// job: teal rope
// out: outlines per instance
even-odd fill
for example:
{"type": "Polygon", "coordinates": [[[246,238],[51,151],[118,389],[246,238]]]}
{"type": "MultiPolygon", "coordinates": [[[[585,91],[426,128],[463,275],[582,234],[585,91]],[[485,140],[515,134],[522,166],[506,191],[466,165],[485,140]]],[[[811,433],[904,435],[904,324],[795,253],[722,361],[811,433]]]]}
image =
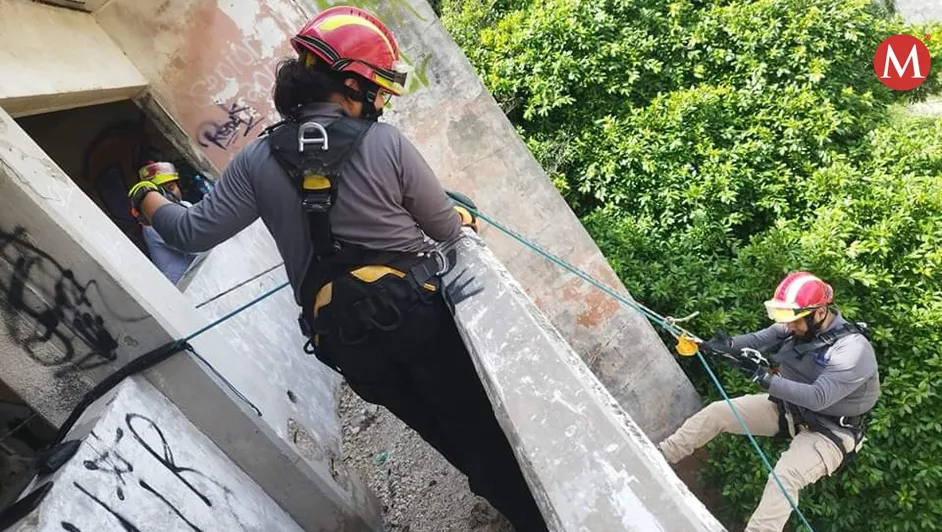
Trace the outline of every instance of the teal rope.
{"type": "Polygon", "coordinates": [[[196,337],[217,326],[237,315],[247,309],[261,302],[289,285],[289,282],[286,281],[251,300],[247,303],[237,308],[187,336],[183,341],[188,342],[196,337]]]}
{"type": "MultiPolygon", "coordinates": [[[[223,323],[242,312],[268,298],[289,285],[288,281],[283,283],[256,297],[203,327],[192,333],[180,342],[188,344],[190,340],[223,323]]],[[[199,360],[237,396],[241,400],[250,406],[260,418],[263,413],[240,391],[232,384],[211,364],[190,346],[187,350],[199,360]]]]}
{"type": "MultiPolygon", "coordinates": [[[[643,305],[634,302],[622,296],[593,278],[584,272],[570,265],[509,228],[482,213],[473,206],[462,200],[465,207],[475,215],[548,260],[574,274],[623,304],[639,312],[655,323],[675,335],[681,334],[682,330],[669,323],[666,319],[643,305]]],[[[814,532],[813,528],[785,488],[764,452],[732,403],[730,398],[714,372],[699,349],[696,354],[708,374],[732,412],[766,468],[770,473],[776,484],[804,525],[809,531],[814,532]]]]}

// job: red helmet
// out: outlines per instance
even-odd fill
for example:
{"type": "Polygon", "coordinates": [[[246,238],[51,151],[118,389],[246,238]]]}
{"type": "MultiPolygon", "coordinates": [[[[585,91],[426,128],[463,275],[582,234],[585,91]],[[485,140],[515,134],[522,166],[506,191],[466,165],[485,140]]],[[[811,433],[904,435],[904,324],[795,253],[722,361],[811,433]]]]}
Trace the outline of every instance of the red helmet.
{"type": "Polygon", "coordinates": [[[811,273],[805,272],[792,272],[778,286],[772,299],[765,302],[769,317],[776,322],[785,323],[794,321],[809,314],[818,308],[828,305],[833,301],[833,291],[832,287],[811,273]]]}
{"type": "Polygon", "coordinates": [[[302,57],[308,53],[313,54],[335,71],[356,73],[386,90],[398,96],[403,94],[406,74],[400,70],[400,57],[397,43],[388,28],[377,18],[365,10],[354,7],[336,6],[324,10],[308,22],[291,41],[293,47],[302,57]]]}

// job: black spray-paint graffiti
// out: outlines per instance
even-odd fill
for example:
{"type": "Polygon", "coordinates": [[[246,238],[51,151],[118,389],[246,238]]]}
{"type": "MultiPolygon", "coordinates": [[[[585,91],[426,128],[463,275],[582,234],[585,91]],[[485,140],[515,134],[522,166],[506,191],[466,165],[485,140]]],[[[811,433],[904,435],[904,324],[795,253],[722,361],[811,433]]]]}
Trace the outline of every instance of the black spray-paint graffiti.
{"type": "Polygon", "coordinates": [[[246,137],[259,123],[256,117],[252,116],[253,110],[248,106],[241,106],[235,102],[229,105],[218,105],[226,114],[225,120],[204,122],[199,128],[197,140],[201,146],[206,147],[213,145],[226,151],[238,137],[246,137]]]}
{"type": "Polygon", "coordinates": [[[25,230],[17,228],[11,234],[0,229],[0,267],[5,262],[12,266],[12,272],[0,268],[0,307],[8,334],[26,351],[33,360],[45,366],[58,367],[57,376],[98,367],[116,360],[117,341],[107,328],[103,318],[95,309],[88,297],[90,289],[98,286],[94,280],[83,283],[76,279],[72,271],[64,267],[50,255],[29,242],[25,230]],[[39,294],[36,289],[46,289],[49,293],[39,294]]]}
{"type": "MultiPolygon", "coordinates": [[[[153,457],[205,505],[210,508],[215,508],[209,492],[197,485],[213,486],[221,491],[227,507],[231,510],[236,507],[231,500],[233,493],[230,489],[197,469],[178,464],[171,447],[162,429],[151,419],[141,414],[130,413],[125,416],[125,425],[133,440],[153,457]]],[[[125,438],[125,430],[119,426],[116,430],[112,444],[108,449],[100,450],[90,445],[98,457],[84,462],[86,469],[114,476],[118,484],[117,497],[122,503],[126,501],[127,494],[120,487],[128,485],[125,477],[135,473],[134,467],[118,453],[117,447],[125,438]]],[[[192,522],[170,498],[143,479],[138,478],[136,483],[142,490],[162,503],[188,527],[195,532],[204,532],[201,528],[192,522]]],[[[102,507],[119,522],[125,531],[132,532],[140,530],[129,518],[76,482],[75,487],[86,496],[102,507]]],[[[61,527],[68,532],[82,532],[76,525],[62,520],[61,527]]],[[[102,441],[95,433],[91,434],[98,442],[102,441]]],[[[179,499],[181,494],[175,492],[174,498],[179,499]]]]}
{"type": "MultiPolygon", "coordinates": [[[[124,431],[119,427],[116,432],[111,450],[97,451],[98,457],[93,460],[86,460],[83,464],[86,469],[93,471],[99,471],[113,475],[116,483],[116,494],[119,500],[124,501],[125,496],[123,487],[127,485],[124,476],[134,471],[133,465],[128,461],[114,448],[122,439],[124,435],[124,431]]],[[[100,439],[93,430],[90,435],[100,442],[100,439]]]]}

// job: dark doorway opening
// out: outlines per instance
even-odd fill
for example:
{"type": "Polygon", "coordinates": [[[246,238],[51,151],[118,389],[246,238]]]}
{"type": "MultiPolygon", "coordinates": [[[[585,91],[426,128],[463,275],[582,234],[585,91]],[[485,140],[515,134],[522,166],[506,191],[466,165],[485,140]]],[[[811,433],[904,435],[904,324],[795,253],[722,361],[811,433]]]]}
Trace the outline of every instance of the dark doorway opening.
{"type": "Polygon", "coordinates": [[[127,100],[116,102],[18,118],[17,122],[49,156],[106,214],[112,221],[144,254],[150,256],[142,235],[142,226],[131,216],[127,195],[129,188],[138,181],[138,170],[150,161],[172,162],[181,176],[180,182],[186,202],[197,203],[213,185],[213,180],[201,172],[184,157],[134,102],[127,100]]]}

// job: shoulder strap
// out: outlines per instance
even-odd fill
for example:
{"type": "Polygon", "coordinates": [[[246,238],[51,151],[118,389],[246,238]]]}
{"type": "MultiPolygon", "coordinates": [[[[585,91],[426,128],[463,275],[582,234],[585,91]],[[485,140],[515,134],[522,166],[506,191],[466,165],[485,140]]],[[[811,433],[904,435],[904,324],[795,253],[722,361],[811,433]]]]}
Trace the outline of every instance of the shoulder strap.
{"type": "Polygon", "coordinates": [[[796,344],[794,349],[801,356],[826,346],[831,346],[839,339],[852,334],[862,334],[869,339],[869,331],[866,323],[861,322],[857,323],[851,322],[846,322],[843,326],[832,330],[820,333],[811,341],[805,344],[796,344]]]}
{"type": "Polygon", "coordinates": [[[308,216],[311,240],[317,262],[333,254],[341,247],[333,237],[329,219],[329,213],[335,201],[345,165],[356,151],[373,122],[350,118],[341,118],[335,120],[325,127],[312,118],[300,122],[286,121],[271,130],[267,137],[272,154],[291,179],[295,181],[300,193],[302,207],[308,216]]]}

